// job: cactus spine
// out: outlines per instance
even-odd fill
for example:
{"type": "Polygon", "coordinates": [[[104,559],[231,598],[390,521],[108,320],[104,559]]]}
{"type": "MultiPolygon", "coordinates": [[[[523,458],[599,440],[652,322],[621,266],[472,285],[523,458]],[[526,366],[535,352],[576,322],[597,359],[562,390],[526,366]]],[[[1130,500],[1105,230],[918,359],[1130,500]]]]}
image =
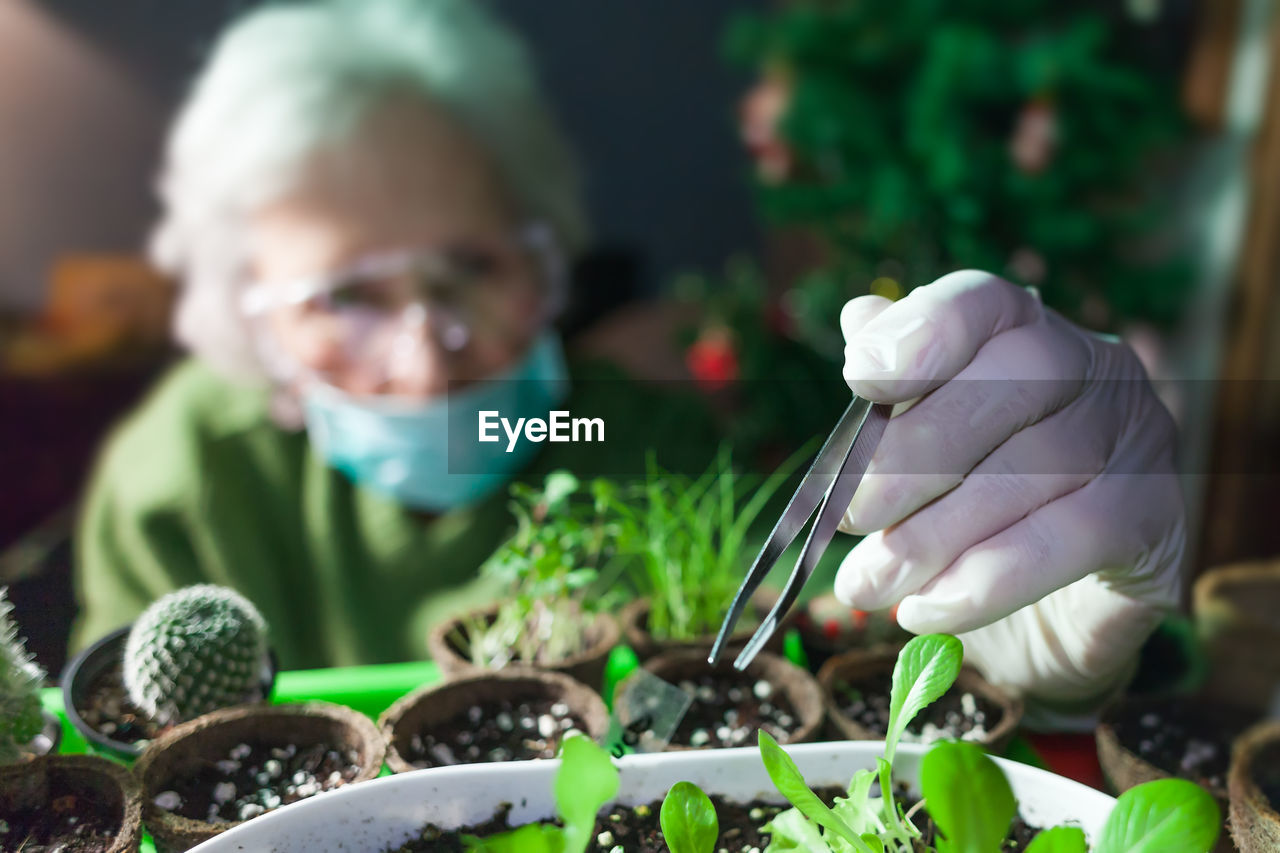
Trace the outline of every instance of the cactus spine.
{"type": "Polygon", "coordinates": [[[28,653],[23,642],[18,636],[18,628],[11,615],[13,607],[7,598],[5,588],[0,587],[0,763],[9,763],[17,760],[24,752],[23,748],[39,734],[44,726],[38,690],[44,681],[44,673],[28,653]]]}
{"type": "Polygon", "coordinates": [[[246,598],[229,589],[214,585],[197,585],[173,592],[155,601],[135,622],[125,646],[122,676],[131,701],[158,723],[165,725],[189,720],[217,709],[258,699],[262,662],[267,650],[266,626],[262,616],[246,598]]]}

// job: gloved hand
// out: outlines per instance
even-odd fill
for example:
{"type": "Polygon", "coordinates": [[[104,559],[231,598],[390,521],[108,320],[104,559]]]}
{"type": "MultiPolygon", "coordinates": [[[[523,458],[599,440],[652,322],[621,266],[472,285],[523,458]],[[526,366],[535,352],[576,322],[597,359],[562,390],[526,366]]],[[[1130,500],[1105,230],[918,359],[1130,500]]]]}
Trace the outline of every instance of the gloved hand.
{"type": "Polygon", "coordinates": [[[877,402],[899,404],[841,526],[845,532],[867,534],[843,562],[836,581],[836,597],[861,610],[898,606],[898,621],[908,631],[957,633],[965,644],[966,657],[992,681],[1025,693],[1031,703],[1072,713],[1099,701],[1128,679],[1137,651],[1166,610],[1179,604],[1186,517],[1173,461],[1175,430],[1171,417],[1154,394],[1133,351],[1115,340],[1088,333],[1043,307],[1036,294],[983,272],[962,270],[919,288],[895,304],[874,295],[853,299],[840,317],[846,341],[845,378],[855,393],[877,402]]]}

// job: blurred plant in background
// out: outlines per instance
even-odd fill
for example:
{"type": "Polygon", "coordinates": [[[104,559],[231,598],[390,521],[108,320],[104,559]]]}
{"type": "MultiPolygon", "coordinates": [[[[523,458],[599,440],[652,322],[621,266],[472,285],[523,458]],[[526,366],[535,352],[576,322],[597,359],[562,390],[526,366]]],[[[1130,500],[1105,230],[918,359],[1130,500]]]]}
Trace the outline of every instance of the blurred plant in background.
{"type": "Polygon", "coordinates": [[[675,297],[700,304],[702,320],[685,338],[687,366],[725,418],[728,436],[743,453],[764,462],[831,427],[848,398],[841,380],[843,345],[838,319],[844,301],[871,292],[893,299],[954,269],[980,268],[1038,288],[1046,303],[1091,328],[1115,331],[1136,320],[1161,326],[1176,321],[1191,292],[1190,266],[1175,245],[1162,208],[1170,199],[1167,175],[1189,133],[1181,114],[1158,4],[1056,4],[1043,0],[801,0],[764,13],[744,12],[732,20],[723,45],[731,61],[757,72],[758,80],[741,104],[741,134],[756,166],[754,188],[764,220],[817,238],[817,254],[793,280],[772,284],[747,259],[729,261],[722,276],[686,275],[674,282],[675,297]]]}
{"type": "Polygon", "coordinates": [[[493,615],[477,614],[463,618],[458,635],[453,638],[461,652],[477,667],[500,668],[509,664],[553,665],[590,648],[595,614],[608,607],[610,600],[591,588],[616,549],[617,530],[607,521],[605,506],[566,469],[549,473],[540,489],[520,482],[512,483],[510,507],[518,525],[515,532],[484,565],[483,573],[499,580],[507,594],[493,615]]]}
{"type": "Polygon", "coordinates": [[[1113,329],[1129,320],[1171,323],[1185,303],[1190,285],[1187,264],[1160,244],[1162,198],[1153,159],[1186,138],[1174,78],[1153,71],[1137,41],[1126,37],[1120,5],[1063,5],[1040,0],[831,0],[791,3],[769,14],[745,13],[734,19],[724,43],[731,61],[758,70],[761,80],[743,104],[743,137],[758,164],[756,186],[761,212],[772,223],[810,227],[825,236],[830,263],[792,286],[833,331],[843,300],[875,289],[892,296],[956,268],[981,268],[1038,288],[1047,303],[1089,326],[1113,329]]]}
{"type": "Polygon", "coordinates": [[[591,483],[598,506],[606,507],[611,528],[616,531],[618,554],[626,560],[627,578],[637,594],[650,601],[646,629],[660,640],[692,640],[714,635],[724,616],[724,610],[745,577],[757,550],[750,536],[754,524],[791,476],[816,452],[817,441],[809,441],[765,477],[742,473],[733,465],[733,451],[724,444],[707,470],[695,479],[664,472],[651,452],[647,462],[647,475],[643,482],[620,484],[599,478],[591,483]]]}
{"type": "Polygon", "coordinates": [[[829,431],[849,401],[841,373],[842,346],[838,328],[834,328],[835,341],[824,338],[822,329],[810,330],[797,322],[794,307],[784,306],[770,290],[760,267],[744,256],[729,260],[720,278],[688,273],[674,281],[674,297],[701,304],[701,325],[684,333],[686,364],[699,386],[710,396],[723,428],[742,458],[770,470],[813,436],[829,431]]]}

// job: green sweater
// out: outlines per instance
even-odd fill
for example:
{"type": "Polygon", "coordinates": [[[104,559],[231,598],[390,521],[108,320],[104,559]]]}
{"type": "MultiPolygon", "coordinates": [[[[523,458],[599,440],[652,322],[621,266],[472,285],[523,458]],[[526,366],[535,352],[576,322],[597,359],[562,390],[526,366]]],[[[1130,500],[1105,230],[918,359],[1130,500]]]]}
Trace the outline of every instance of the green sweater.
{"type": "MultiPolygon", "coordinates": [[[[459,611],[491,601],[500,593],[477,569],[511,531],[505,489],[479,504],[428,519],[354,483],[325,464],[301,432],[284,431],[270,420],[266,393],[234,385],[193,360],[176,367],[111,437],[91,481],[78,532],[76,582],[81,611],[71,642],[76,648],[135,618],[155,598],[188,584],[215,583],[238,589],[259,607],[270,626],[272,642],[283,669],[352,665],[426,658],[425,639],[431,625],[459,611]]],[[[582,476],[641,472],[646,448],[657,448],[659,462],[673,470],[699,471],[711,460],[717,440],[701,407],[691,398],[667,396],[625,380],[619,372],[599,365],[574,365],[575,390],[567,408],[575,415],[604,416],[607,436],[604,444],[547,444],[520,479],[533,479],[562,466],[582,476]]]]}

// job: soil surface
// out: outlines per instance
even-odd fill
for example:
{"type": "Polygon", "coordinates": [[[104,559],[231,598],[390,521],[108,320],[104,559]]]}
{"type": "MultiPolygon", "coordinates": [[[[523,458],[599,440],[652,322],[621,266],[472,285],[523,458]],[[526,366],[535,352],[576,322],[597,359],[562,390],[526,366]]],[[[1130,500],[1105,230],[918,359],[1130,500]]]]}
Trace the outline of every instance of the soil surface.
{"type": "MultiPolygon", "coordinates": [[[[999,706],[980,696],[953,686],[947,693],[918,713],[908,726],[902,740],[906,742],[930,743],[942,739],[954,739],[982,742],[999,722],[1002,712],[999,706]]],[[[834,692],[840,711],[863,727],[880,735],[887,734],[892,676],[886,673],[859,680],[855,683],[838,683],[834,692]]]]}
{"type": "Polygon", "coordinates": [[[1217,790],[1225,790],[1232,742],[1243,730],[1243,723],[1235,725],[1200,717],[1193,709],[1170,706],[1157,710],[1135,710],[1133,714],[1119,718],[1112,724],[1118,739],[1123,746],[1152,765],[1171,774],[1217,790]]]}
{"type": "MultiPolygon", "coordinates": [[[[1016,815],[1011,825],[1009,834],[1001,848],[1002,853],[1024,850],[1042,830],[1027,824],[1021,815],[1016,815]]],[[[937,828],[929,816],[926,809],[921,809],[917,814],[913,816],[912,821],[921,831],[924,843],[932,845],[937,843],[937,828]]]]}
{"type": "Polygon", "coordinates": [[[161,808],[195,820],[217,823],[247,820],[276,808],[349,783],[360,773],[357,750],[340,750],[325,744],[284,744],[242,743],[232,747],[225,756],[204,766],[199,772],[175,782],[171,789],[158,793],[152,801],[161,808]]]}
{"type": "Polygon", "coordinates": [[[103,671],[90,684],[84,696],[85,706],[77,706],[77,711],[88,726],[103,735],[117,741],[130,744],[136,744],[152,740],[164,730],[130,701],[124,686],[120,666],[116,665],[103,671]]]}
{"type": "Polygon", "coordinates": [[[763,728],[781,742],[790,737],[801,725],[797,713],[785,694],[767,681],[736,672],[704,674],[695,679],[682,680],[678,686],[694,699],[671,739],[673,745],[717,748],[755,745],[758,729],[763,728]]]}
{"type": "MultiPolygon", "coordinates": [[[[635,807],[615,807],[604,810],[597,818],[594,836],[587,848],[590,853],[608,853],[619,845],[628,853],[667,853],[668,848],[662,841],[660,822],[661,800],[635,807]]],[[[760,832],[760,827],[788,807],[759,801],[743,804],[727,801],[717,796],[711,796],[721,828],[716,850],[725,849],[738,853],[754,847],[762,850],[768,843],[768,835],[760,832]]],[[[481,837],[502,832],[510,828],[507,822],[508,805],[487,823],[454,831],[443,831],[431,825],[425,827],[420,837],[383,853],[461,853],[466,849],[461,840],[462,835],[471,834],[481,837]]],[[[835,797],[844,793],[842,788],[818,791],[825,801],[831,803],[835,797]]]]}
{"type": "Polygon", "coordinates": [[[120,831],[121,813],[119,807],[114,808],[88,797],[66,794],[52,797],[50,806],[0,815],[0,853],[99,853],[110,848],[120,831]]]}
{"type": "MultiPolygon", "coordinates": [[[[604,810],[597,818],[594,837],[588,845],[588,853],[608,853],[618,846],[628,853],[667,853],[668,848],[662,839],[660,820],[661,800],[637,807],[615,807],[604,810]]],[[[759,830],[787,806],[760,801],[743,804],[729,801],[714,795],[710,797],[716,810],[720,831],[715,849],[739,852],[766,849],[770,835],[759,830]]],[[[454,831],[443,831],[433,826],[425,827],[420,837],[383,853],[462,853],[466,849],[461,840],[462,835],[470,834],[482,837],[508,830],[507,816],[509,805],[503,807],[490,822],[454,831]]],[[[1002,851],[1022,851],[1041,830],[1028,826],[1018,815],[1002,851]]],[[[936,830],[926,811],[921,808],[912,819],[929,842],[936,836],[936,830]]],[[[828,806],[845,793],[843,788],[822,788],[815,791],[828,806]]]]}
{"type": "Polygon", "coordinates": [[[442,725],[434,727],[431,731],[414,734],[402,756],[417,768],[425,768],[461,764],[551,758],[557,756],[561,739],[570,731],[585,731],[585,725],[565,703],[548,699],[538,699],[525,702],[505,700],[480,706],[474,705],[442,725]]]}

